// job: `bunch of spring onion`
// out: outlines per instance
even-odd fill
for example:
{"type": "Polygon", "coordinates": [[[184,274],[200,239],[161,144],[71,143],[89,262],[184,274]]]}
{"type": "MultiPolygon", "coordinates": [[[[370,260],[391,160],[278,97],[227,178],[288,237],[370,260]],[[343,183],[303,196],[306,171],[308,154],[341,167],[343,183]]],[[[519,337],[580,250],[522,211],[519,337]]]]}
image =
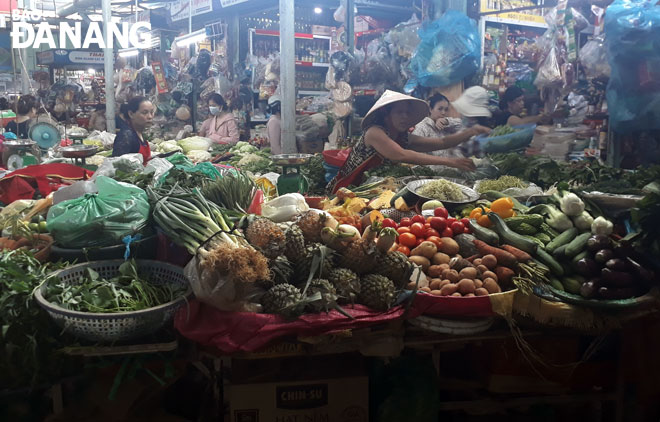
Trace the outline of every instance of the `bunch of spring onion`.
{"type": "Polygon", "coordinates": [[[173,242],[185,248],[194,255],[202,244],[213,238],[234,247],[241,246],[245,241],[227,224],[229,220],[222,209],[212,202],[207,201],[197,189],[188,190],[175,185],[172,189],[153,189],[149,186],[146,191],[152,206],[154,220],[173,242]]]}

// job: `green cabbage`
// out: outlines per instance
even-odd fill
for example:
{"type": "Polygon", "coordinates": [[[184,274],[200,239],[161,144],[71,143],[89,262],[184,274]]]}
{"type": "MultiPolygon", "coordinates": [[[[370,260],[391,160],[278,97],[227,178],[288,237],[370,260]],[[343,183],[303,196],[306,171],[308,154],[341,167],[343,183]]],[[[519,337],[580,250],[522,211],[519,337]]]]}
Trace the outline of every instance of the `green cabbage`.
{"type": "Polygon", "coordinates": [[[178,141],[178,145],[182,148],[184,153],[186,154],[191,151],[195,150],[200,151],[207,151],[213,142],[208,138],[197,136],[192,136],[178,141]]]}

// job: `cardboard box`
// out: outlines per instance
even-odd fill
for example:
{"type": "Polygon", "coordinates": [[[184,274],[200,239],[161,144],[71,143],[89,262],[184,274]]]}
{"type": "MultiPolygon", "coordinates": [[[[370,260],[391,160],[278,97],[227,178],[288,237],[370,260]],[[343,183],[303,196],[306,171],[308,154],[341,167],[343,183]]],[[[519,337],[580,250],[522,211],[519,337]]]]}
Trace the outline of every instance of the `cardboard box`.
{"type": "Polygon", "coordinates": [[[350,378],[323,379],[308,381],[231,385],[230,390],[230,421],[235,422],[301,422],[305,421],[316,422],[368,422],[368,377],[348,377],[350,378]]]}

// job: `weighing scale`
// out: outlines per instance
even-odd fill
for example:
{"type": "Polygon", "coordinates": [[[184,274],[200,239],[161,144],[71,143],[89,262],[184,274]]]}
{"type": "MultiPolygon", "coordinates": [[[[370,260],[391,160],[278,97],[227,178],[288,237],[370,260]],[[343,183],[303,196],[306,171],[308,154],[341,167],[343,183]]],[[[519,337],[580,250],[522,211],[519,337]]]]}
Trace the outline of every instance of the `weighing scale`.
{"type": "Polygon", "coordinates": [[[275,165],[282,166],[283,170],[277,181],[277,191],[279,195],[290,193],[299,193],[304,194],[308,192],[309,188],[309,183],[305,176],[300,171],[300,166],[308,163],[313,156],[312,154],[278,154],[270,157],[275,165]]]}
{"type": "Polygon", "coordinates": [[[18,139],[16,140],[5,140],[3,143],[3,151],[2,155],[3,159],[3,166],[10,172],[12,172],[30,165],[35,165],[39,163],[39,149],[34,147],[38,144],[35,141],[27,139],[18,139]]]}
{"type": "Polygon", "coordinates": [[[90,157],[96,154],[98,147],[94,145],[73,144],[75,145],[60,148],[63,157],[68,158],[74,159],[75,166],[76,165],[84,167],[86,164],[86,158],[90,157]]]}

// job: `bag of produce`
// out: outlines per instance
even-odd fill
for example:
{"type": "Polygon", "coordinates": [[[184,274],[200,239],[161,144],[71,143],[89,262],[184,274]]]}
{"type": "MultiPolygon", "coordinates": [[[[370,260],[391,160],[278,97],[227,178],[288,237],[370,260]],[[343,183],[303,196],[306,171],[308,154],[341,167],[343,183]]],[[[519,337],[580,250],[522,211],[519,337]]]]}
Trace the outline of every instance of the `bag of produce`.
{"type": "Polygon", "coordinates": [[[461,12],[449,10],[439,19],[420,29],[418,33],[421,41],[410,63],[410,67],[419,85],[430,87],[435,86],[447,86],[459,81],[479,69],[481,54],[481,42],[476,23],[461,12]]]}
{"type": "Polygon", "coordinates": [[[98,194],[87,194],[79,198],[64,201],[50,208],[47,217],[48,230],[59,245],[63,247],[72,248],[105,247],[121,244],[123,236],[144,233],[147,227],[150,213],[150,206],[145,192],[136,186],[116,181],[108,177],[100,176],[95,180],[98,190],[98,194]]]}

